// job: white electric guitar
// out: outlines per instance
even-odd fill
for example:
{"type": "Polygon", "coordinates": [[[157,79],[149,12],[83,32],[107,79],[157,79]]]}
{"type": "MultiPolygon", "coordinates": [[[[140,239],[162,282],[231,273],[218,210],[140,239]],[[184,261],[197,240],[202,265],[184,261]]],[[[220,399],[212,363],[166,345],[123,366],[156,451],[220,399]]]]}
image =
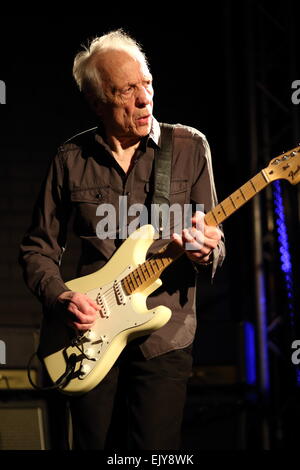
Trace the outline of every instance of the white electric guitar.
{"type": "MultiPolygon", "coordinates": [[[[40,355],[53,382],[63,384],[60,388],[64,393],[76,394],[90,391],[105,377],[128,342],[134,338],[148,334],[160,328],[168,322],[171,316],[171,310],[162,305],[148,311],[146,304],[147,297],[161,285],[160,276],[163,270],[184,253],[179,247],[171,242],[146,261],[147,250],[154,241],[155,233],[153,225],[146,225],[133,232],[102,269],[92,274],[72,280],[66,284],[70,290],[86,294],[100,305],[101,312],[92,329],[74,338],[65,330],[64,334],[66,339],[63,345],[55,345],[40,355]]],[[[300,182],[300,146],[272,159],[269,165],[205,215],[205,224],[217,226],[270,183],[278,179],[286,179],[293,184],[300,182]]],[[[59,328],[69,329],[53,319],[52,326],[41,338],[41,343],[46,336],[49,342],[60,336],[59,328]]]]}

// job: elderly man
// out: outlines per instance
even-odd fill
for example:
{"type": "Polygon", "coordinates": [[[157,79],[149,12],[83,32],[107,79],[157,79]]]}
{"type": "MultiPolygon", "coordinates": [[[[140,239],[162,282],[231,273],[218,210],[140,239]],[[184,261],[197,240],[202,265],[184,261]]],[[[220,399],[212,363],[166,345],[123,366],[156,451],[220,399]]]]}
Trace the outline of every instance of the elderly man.
{"type": "MultiPolygon", "coordinates": [[[[154,164],[163,143],[161,127],[153,116],[153,82],[146,58],[138,44],[120,29],[96,39],[75,57],[73,72],[77,84],[88,100],[99,121],[98,127],[73,137],[62,146],[52,162],[35,210],[32,225],[22,242],[20,258],[28,286],[42,302],[46,316],[61,318],[80,333],[92,328],[101,308],[97,303],[85,294],[68,289],[61,277],[59,267],[66,242],[67,223],[72,212],[75,218],[74,231],[82,239],[82,250],[78,269],[79,275],[90,274],[103,266],[122,243],[118,229],[114,237],[98,237],[96,228],[99,218],[95,212],[99,204],[108,203],[118,210],[120,197],[126,196],[128,205],[139,203],[149,208],[152,200],[154,164]]],[[[88,393],[69,398],[73,427],[74,449],[103,449],[117,444],[108,440],[109,431],[118,395],[126,398],[127,431],[124,435],[123,447],[133,449],[178,449],[180,445],[180,431],[186,394],[186,384],[191,372],[192,361],[191,350],[196,324],[194,306],[195,280],[197,272],[204,265],[211,265],[213,273],[224,257],[224,246],[220,229],[203,224],[204,213],[198,211],[193,214],[189,227],[171,234],[171,238],[185,253],[164,272],[162,287],[149,296],[147,306],[165,305],[172,310],[171,319],[160,329],[130,342],[102,381],[88,393]]],[[[209,148],[204,135],[195,129],[175,124],[172,131],[172,159],[170,177],[170,203],[182,207],[186,204],[202,204],[207,212],[217,203],[213,178],[209,148]]],[[[149,250],[149,256],[161,246],[162,240],[157,239],[149,250]]]]}

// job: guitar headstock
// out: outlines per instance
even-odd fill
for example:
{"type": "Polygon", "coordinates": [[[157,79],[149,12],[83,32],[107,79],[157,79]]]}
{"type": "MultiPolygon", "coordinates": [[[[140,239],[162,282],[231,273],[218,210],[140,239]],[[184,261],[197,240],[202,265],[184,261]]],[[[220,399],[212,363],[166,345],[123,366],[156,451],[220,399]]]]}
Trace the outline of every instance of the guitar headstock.
{"type": "Polygon", "coordinates": [[[270,181],[274,181],[278,179],[284,179],[288,180],[292,184],[296,184],[300,182],[300,146],[295,148],[278,156],[271,160],[268,166],[264,171],[270,181]]]}

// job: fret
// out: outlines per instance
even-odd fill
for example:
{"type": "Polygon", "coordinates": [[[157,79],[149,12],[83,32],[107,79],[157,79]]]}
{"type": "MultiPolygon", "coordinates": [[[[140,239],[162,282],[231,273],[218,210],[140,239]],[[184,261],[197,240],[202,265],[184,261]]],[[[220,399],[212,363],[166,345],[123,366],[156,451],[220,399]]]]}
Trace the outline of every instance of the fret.
{"type": "Polygon", "coordinates": [[[143,264],[146,270],[148,276],[151,277],[151,275],[148,269],[149,263],[148,261],[145,261],[143,264]]]}
{"type": "Polygon", "coordinates": [[[234,201],[230,195],[228,199],[231,201],[233,208],[234,206],[234,210],[238,208],[237,207],[234,202],[234,201]]]}
{"type": "Polygon", "coordinates": [[[151,267],[152,273],[154,273],[150,276],[153,277],[153,275],[156,275],[156,270],[154,265],[153,260],[149,260],[148,262],[150,267],[151,267]]]}
{"type": "Polygon", "coordinates": [[[135,278],[134,273],[133,275],[133,271],[129,273],[129,278],[131,281],[134,288],[138,288],[139,286],[136,281],[135,278]]]}
{"type": "Polygon", "coordinates": [[[160,269],[158,264],[157,259],[154,258],[153,261],[153,265],[155,262],[156,268],[159,272],[159,268],[160,269]]]}
{"type": "Polygon", "coordinates": [[[133,292],[134,288],[134,286],[129,276],[126,276],[126,278],[127,290],[129,294],[133,292]]]}
{"type": "Polygon", "coordinates": [[[162,258],[156,258],[156,262],[159,270],[160,272],[164,266],[162,260],[162,258]]]}
{"type": "Polygon", "coordinates": [[[154,274],[156,274],[156,272],[154,268],[153,263],[151,261],[153,260],[149,260],[148,263],[149,267],[150,266],[153,273],[154,274]]]}
{"type": "Polygon", "coordinates": [[[136,278],[136,274],[138,276],[139,280],[139,281],[142,285],[143,281],[143,279],[142,279],[139,271],[139,267],[137,267],[133,272],[134,277],[136,278]]]}
{"type": "Polygon", "coordinates": [[[146,267],[146,264],[144,263],[140,265],[140,268],[141,270],[145,281],[147,281],[149,278],[150,277],[146,267]]]}
{"type": "Polygon", "coordinates": [[[257,191],[252,179],[250,179],[250,182],[256,194],[257,191]]]}
{"type": "Polygon", "coordinates": [[[138,273],[140,278],[142,284],[145,280],[146,280],[142,269],[141,265],[139,265],[136,270],[137,270],[138,273]]]}
{"type": "Polygon", "coordinates": [[[242,189],[238,189],[238,190],[233,193],[232,192],[232,197],[234,200],[238,208],[242,206],[246,201],[241,190],[242,189]],[[241,197],[242,194],[242,199],[241,197]]]}
{"type": "Polygon", "coordinates": [[[127,276],[124,277],[126,278],[123,278],[121,282],[122,286],[124,289],[126,294],[130,294],[131,292],[131,290],[128,283],[127,276]]]}
{"type": "Polygon", "coordinates": [[[239,190],[239,191],[242,195],[245,201],[247,201],[247,199],[244,194],[242,190],[242,186],[239,190]]]}
{"type": "Polygon", "coordinates": [[[270,182],[267,177],[264,170],[263,169],[260,173],[263,177],[266,183],[266,185],[270,183],[270,182]]]}
{"type": "Polygon", "coordinates": [[[226,198],[223,202],[219,204],[223,212],[224,216],[220,214],[222,218],[222,222],[224,220],[235,211],[235,207],[237,207],[231,202],[233,201],[229,198],[226,198]]]}
{"type": "MultiPolygon", "coordinates": [[[[222,204],[221,202],[219,205],[221,208],[225,216],[226,218],[227,216],[226,212],[222,204]]],[[[224,202],[223,200],[224,204],[226,202],[226,198],[224,202]]]]}
{"type": "Polygon", "coordinates": [[[211,211],[211,213],[213,216],[218,226],[219,222],[215,214],[215,211],[218,206],[216,206],[216,208],[211,211]]]}

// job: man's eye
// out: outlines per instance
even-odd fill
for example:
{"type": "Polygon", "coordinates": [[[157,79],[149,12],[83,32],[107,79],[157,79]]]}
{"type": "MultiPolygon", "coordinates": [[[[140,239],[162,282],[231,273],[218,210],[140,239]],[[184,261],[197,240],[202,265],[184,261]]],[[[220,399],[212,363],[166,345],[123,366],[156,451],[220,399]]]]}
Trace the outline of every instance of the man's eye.
{"type": "Polygon", "coordinates": [[[126,87],[125,89],[123,89],[122,93],[125,94],[129,94],[133,89],[133,87],[131,86],[126,87]]]}

